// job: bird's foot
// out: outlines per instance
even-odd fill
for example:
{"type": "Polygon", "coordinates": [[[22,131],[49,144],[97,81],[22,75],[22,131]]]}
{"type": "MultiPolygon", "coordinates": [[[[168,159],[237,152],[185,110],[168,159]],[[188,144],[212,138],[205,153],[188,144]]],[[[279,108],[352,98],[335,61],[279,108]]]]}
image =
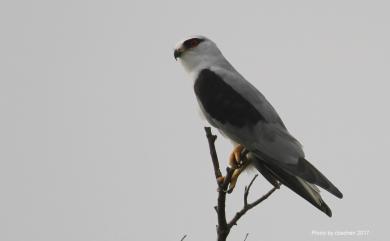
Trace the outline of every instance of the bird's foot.
{"type": "MultiPolygon", "coordinates": [[[[230,155],[228,162],[229,166],[233,169],[233,173],[231,177],[227,191],[229,193],[231,193],[234,189],[236,185],[238,178],[241,173],[248,165],[249,164],[246,157],[245,157],[248,151],[241,145],[237,145],[233,150],[230,155]]],[[[220,183],[223,183],[225,177],[222,177],[220,183]]]]}
{"type": "Polygon", "coordinates": [[[246,159],[242,161],[240,161],[240,167],[234,169],[229,185],[229,187],[227,191],[229,193],[233,192],[234,189],[237,183],[238,178],[242,172],[242,170],[243,172],[248,165],[249,163],[246,159]]]}
{"type": "Polygon", "coordinates": [[[228,163],[229,165],[232,169],[236,169],[240,167],[243,163],[242,163],[245,158],[241,158],[243,157],[243,150],[245,150],[244,146],[240,145],[235,146],[231,153],[229,157],[228,163]]]}

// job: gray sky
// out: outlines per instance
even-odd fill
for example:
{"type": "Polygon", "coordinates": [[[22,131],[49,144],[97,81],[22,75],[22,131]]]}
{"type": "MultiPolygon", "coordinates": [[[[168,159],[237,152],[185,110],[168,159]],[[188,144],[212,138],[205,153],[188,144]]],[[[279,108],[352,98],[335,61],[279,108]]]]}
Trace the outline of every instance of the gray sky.
{"type": "MultiPolygon", "coordinates": [[[[308,159],[336,184],[344,194],[342,201],[323,191],[323,197],[334,213],[330,219],[284,186],[260,206],[245,216],[231,234],[230,240],[243,240],[246,233],[250,233],[248,240],[382,240],[386,237],[385,213],[389,212],[388,173],[389,123],[390,29],[389,1],[257,1],[249,2],[195,1],[38,1],[1,1],[0,6],[0,147],[0,241],[52,241],[179,240],[183,234],[189,234],[187,240],[214,240],[216,219],[214,209],[217,193],[202,123],[199,119],[190,79],[173,57],[173,48],[177,41],[191,34],[203,34],[214,40],[234,66],[265,95],[278,111],[291,133],[302,142],[308,159]],[[346,231],[369,230],[368,237],[317,237],[311,231],[346,231]]],[[[229,214],[241,207],[243,187],[254,174],[250,173],[240,178],[238,188],[228,201],[229,214]]],[[[259,178],[252,190],[252,197],[259,197],[271,187],[263,178],[259,178]]],[[[217,145],[221,161],[225,161],[231,149],[230,143],[220,137],[217,145]]]]}

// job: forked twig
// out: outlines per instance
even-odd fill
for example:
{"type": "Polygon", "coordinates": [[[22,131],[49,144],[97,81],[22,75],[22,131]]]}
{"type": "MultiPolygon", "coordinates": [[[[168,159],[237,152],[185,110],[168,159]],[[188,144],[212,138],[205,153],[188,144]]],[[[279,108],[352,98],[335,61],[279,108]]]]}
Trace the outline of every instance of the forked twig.
{"type": "Polygon", "coordinates": [[[274,187],[264,195],[253,202],[252,203],[248,203],[248,200],[249,192],[253,183],[258,176],[258,174],[256,174],[251,181],[247,187],[245,187],[244,198],[244,205],[242,209],[236,213],[234,217],[232,219],[228,224],[228,228],[229,226],[230,228],[237,224],[238,220],[248,211],[256,206],[269,197],[272,193],[278,189],[277,187],[274,187]]]}

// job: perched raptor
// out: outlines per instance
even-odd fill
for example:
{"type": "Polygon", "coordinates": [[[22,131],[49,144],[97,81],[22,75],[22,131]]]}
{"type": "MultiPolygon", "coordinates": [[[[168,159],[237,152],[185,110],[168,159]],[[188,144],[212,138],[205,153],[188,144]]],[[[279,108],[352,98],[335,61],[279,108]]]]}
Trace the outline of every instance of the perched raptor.
{"type": "Polygon", "coordinates": [[[195,93],[202,113],[209,123],[236,144],[229,158],[229,165],[235,168],[230,188],[234,188],[239,174],[250,165],[254,166],[272,185],[276,186],[279,182],[285,185],[329,216],[333,214],[321,197],[317,185],[328,191],[339,198],[343,196],[341,192],[318,170],[306,160],[301,144],[291,135],[275,110],[262,94],[239,73],[234,68],[225,58],[214,42],[203,36],[193,36],[183,41],[179,42],[174,51],[174,57],[180,61],[193,80],[195,93]],[[240,162],[243,149],[249,151],[245,163],[240,162]]]}

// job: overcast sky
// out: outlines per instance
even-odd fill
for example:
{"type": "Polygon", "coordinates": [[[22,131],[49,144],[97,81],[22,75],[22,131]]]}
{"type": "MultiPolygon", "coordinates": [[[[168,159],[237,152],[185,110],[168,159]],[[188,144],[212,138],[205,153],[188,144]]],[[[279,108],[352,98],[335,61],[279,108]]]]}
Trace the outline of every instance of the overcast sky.
{"type": "MultiPolygon", "coordinates": [[[[389,102],[390,60],[389,1],[334,0],[326,1],[261,1],[228,3],[224,1],[89,1],[85,0],[49,1],[12,1],[2,0],[0,7],[0,241],[73,241],[178,240],[187,233],[187,240],[215,240],[216,215],[213,209],[217,198],[216,187],[202,123],[199,119],[191,82],[181,65],[173,59],[173,48],[178,41],[191,34],[203,34],[214,40],[231,63],[264,94],[277,110],[292,134],[303,143],[307,158],[327,176],[345,195],[341,201],[323,190],[323,198],[333,211],[333,217],[329,218],[284,186],[262,204],[245,216],[232,231],[229,240],[242,240],[249,233],[248,241],[263,240],[383,240],[387,238],[389,204],[388,177],[390,123],[389,102]],[[315,236],[313,231],[369,231],[368,236],[315,236]]],[[[237,190],[228,199],[229,216],[241,207],[243,188],[255,173],[240,176],[237,190]]],[[[250,196],[256,198],[268,191],[271,185],[259,177],[250,196]]],[[[221,137],[216,141],[220,159],[224,163],[232,146],[221,137]]]]}

